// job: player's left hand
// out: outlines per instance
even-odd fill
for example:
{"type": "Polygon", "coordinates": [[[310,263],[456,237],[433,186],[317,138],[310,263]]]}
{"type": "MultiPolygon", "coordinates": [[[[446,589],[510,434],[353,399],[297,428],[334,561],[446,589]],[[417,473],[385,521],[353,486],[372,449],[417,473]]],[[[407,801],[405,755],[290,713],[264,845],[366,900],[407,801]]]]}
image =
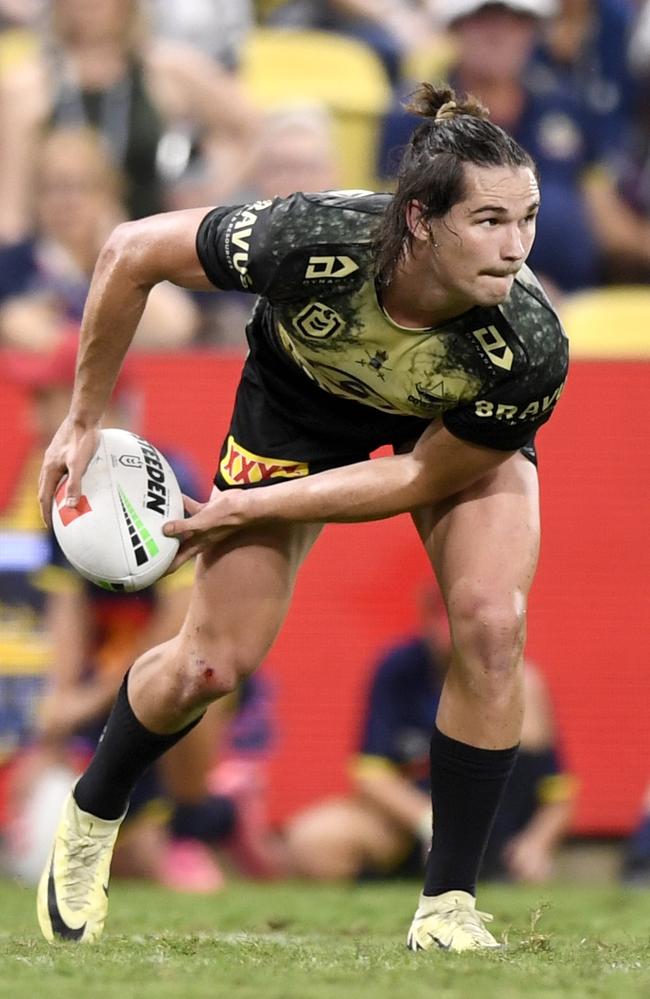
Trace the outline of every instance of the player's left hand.
{"type": "Polygon", "coordinates": [[[241,524],[233,521],[232,514],[231,491],[213,495],[207,503],[201,503],[188,496],[183,495],[185,510],[190,516],[183,520],[169,521],[164,525],[163,530],[166,536],[179,538],[180,545],[177,553],[165,575],[172,573],[207,548],[224,539],[240,528],[241,524]]]}

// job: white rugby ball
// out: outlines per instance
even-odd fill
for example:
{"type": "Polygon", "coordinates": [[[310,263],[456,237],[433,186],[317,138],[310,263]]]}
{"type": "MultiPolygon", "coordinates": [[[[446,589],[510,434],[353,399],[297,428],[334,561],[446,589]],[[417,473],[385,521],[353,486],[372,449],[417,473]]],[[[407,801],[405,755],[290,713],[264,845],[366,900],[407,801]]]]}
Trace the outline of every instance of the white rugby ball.
{"type": "Polygon", "coordinates": [[[158,449],[135,433],[120,429],[105,429],[100,432],[99,445],[81,480],[81,497],[77,508],[64,506],[65,479],[59,484],[53,502],[52,514],[54,531],[59,544],[69,562],[82,576],[106,590],[131,592],[143,589],[158,580],[169,567],[179,547],[178,540],[164,536],[161,529],[168,520],[183,518],[184,511],[181,491],[172,468],[158,449]]]}

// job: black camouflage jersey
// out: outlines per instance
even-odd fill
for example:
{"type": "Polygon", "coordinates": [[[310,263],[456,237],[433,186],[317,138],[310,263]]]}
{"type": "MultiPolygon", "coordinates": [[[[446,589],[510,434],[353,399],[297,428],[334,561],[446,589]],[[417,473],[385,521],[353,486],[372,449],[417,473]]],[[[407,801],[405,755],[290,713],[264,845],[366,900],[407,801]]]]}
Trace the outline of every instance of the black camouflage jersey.
{"type": "Polygon", "coordinates": [[[390,196],[361,192],[328,192],[317,194],[298,193],[286,198],[212,210],[203,220],[197,236],[197,251],[207,276],[218,288],[248,291],[260,295],[254,328],[294,361],[326,392],[362,403],[389,414],[432,419],[440,416],[449,431],[470,442],[511,451],[525,445],[551,414],[563,388],[568,366],[568,344],[558,319],[534,275],[524,266],[517,276],[507,299],[500,307],[476,307],[457,318],[423,330],[400,327],[382,310],[374,277],[373,242],[377,224],[390,196]]]}

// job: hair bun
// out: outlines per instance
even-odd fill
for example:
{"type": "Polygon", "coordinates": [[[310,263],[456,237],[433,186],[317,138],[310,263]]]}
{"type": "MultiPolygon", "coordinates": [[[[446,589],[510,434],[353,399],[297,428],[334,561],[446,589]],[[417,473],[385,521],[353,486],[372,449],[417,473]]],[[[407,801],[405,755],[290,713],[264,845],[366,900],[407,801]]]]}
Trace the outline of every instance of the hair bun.
{"type": "Polygon", "coordinates": [[[451,121],[462,116],[467,116],[477,118],[488,118],[488,111],[473,95],[458,96],[449,85],[437,86],[424,82],[410,96],[409,102],[405,105],[405,109],[409,112],[423,118],[428,119],[430,123],[451,121]]]}
{"type": "Polygon", "coordinates": [[[442,120],[452,118],[459,113],[459,109],[455,100],[449,100],[442,105],[437,111],[435,115],[435,120],[442,120]]]}

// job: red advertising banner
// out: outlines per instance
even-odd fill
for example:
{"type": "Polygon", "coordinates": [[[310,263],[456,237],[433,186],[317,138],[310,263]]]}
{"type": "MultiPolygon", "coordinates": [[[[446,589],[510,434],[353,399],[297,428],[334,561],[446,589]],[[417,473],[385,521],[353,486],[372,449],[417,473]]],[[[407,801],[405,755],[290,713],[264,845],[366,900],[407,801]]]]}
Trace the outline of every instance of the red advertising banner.
{"type": "MultiPolygon", "coordinates": [[[[560,738],[569,767],[581,781],[575,831],[602,834],[625,832],[634,820],[645,783],[650,779],[650,643],[648,587],[650,467],[647,406],[650,395],[650,362],[575,361],[564,396],[551,423],[539,434],[543,527],[542,557],[531,600],[528,653],[548,679],[557,715],[560,738]]],[[[430,572],[408,516],[384,523],[327,526],[302,571],[290,615],[265,667],[275,687],[278,718],[270,797],[272,816],[278,820],[321,796],[347,789],[346,762],[355,745],[364,687],[374,659],[388,644],[418,627],[414,595],[430,572]]],[[[133,357],[144,395],[142,432],[160,447],[183,451],[195,461],[203,477],[204,498],[208,494],[239,374],[242,359],[209,354],[133,357]]],[[[1,424],[0,509],[6,504],[31,443],[26,397],[0,373],[1,424]]]]}

